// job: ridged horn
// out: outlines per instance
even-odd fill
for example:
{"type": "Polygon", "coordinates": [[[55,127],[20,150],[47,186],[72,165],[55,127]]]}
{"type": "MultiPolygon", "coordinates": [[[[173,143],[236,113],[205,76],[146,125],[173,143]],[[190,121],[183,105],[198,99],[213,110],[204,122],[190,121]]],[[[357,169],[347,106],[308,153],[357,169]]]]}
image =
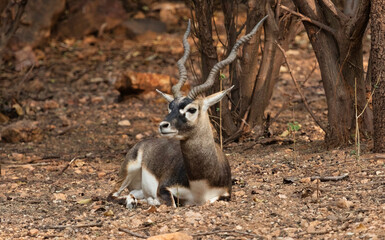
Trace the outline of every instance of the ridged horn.
{"type": "Polygon", "coordinates": [[[250,40],[257,31],[268,16],[266,16],[260,20],[256,26],[252,29],[250,33],[244,36],[237,41],[233,47],[228,57],[225,59],[215,64],[211,71],[210,71],[209,75],[207,79],[203,84],[196,86],[188,93],[188,97],[191,99],[195,99],[198,95],[206,91],[212,87],[216,76],[221,69],[228,65],[236,59],[238,49],[241,45],[250,40]]]}
{"type": "Polygon", "coordinates": [[[187,28],[183,38],[184,55],[179,59],[177,63],[179,71],[179,82],[172,87],[172,92],[175,98],[181,97],[182,95],[180,90],[182,86],[183,86],[187,79],[187,72],[185,66],[184,67],[186,60],[187,60],[190,53],[190,47],[188,42],[187,39],[189,35],[191,28],[191,20],[189,19],[187,28]]]}

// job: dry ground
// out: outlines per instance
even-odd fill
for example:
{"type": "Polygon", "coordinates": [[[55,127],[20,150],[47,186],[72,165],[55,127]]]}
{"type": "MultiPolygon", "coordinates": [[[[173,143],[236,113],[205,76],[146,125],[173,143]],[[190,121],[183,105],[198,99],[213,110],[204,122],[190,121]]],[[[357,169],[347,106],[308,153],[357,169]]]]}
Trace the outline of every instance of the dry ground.
{"type": "MultiPolygon", "coordinates": [[[[359,161],[355,159],[354,148],[326,150],[322,142],[323,134],[305,110],[287,72],[284,68],[268,111],[273,117],[281,109],[284,102],[292,102],[271,127],[274,138],[281,136],[277,141],[246,138],[239,142],[226,145],[224,150],[231,163],[234,182],[231,202],[218,202],[209,205],[175,208],[163,206],[152,208],[144,204],[133,210],[104,201],[112,188],[120,163],[130,146],[141,139],[157,136],[157,125],[166,113],[166,105],[160,98],[152,93],[129,97],[118,103],[118,94],[111,83],[116,72],[127,69],[137,71],[162,73],[177,76],[175,64],[181,49],[172,49],[178,54],[170,53],[168,41],[180,39],[182,32],[175,34],[164,34],[160,36],[146,36],[140,42],[128,41],[117,42],[107,36],[100,39],[88,38],[83,41],[52,42],[46,48],[39,50],[40,65],[29,72],[19,73],[12,71],[12,67],[2,67],[0,86],[4,98],[18,94],[19,104],[26,110],[26,114],[10,121],[14,122],[23,118],[36,121],[43,132],[43,141],[14,144],[0,142],[0,160],[2,164],[0,180],[0,239],[135,239],[137,238],[118,229],[123,228],[144,236],[180,231],[193,235],[195,239],[385,239],[385,159],[372,154],[364,154],[359,161]],[[319,176],[338,176],[349,173],[349,178],[340,181],[322,182],[313,181],[308,177],[319,176]],[[295,134],[281,135],[287,128],[287,123],[296,121],[301,125],[301,129],[295,134]],[[131,126],[121,126],[117,123],[123,120],[129,120],[131,126]],[[284,182],[284,178],[297,178],[292,182],[284,182]],[[66,165],[74,159],[73,163],[63,172],[66,165]]],[[[315,59],[304,38],[299,37],[288,55],[299,80],[304,81],[314,67],[315,59]]],[[[303,89],[317,116],[325,122],[327,111],[318,69],[314,71],[304,85],[303,89]]],[[[364,153],[370,150],[370,141],[363,144],[364,153]]]]}

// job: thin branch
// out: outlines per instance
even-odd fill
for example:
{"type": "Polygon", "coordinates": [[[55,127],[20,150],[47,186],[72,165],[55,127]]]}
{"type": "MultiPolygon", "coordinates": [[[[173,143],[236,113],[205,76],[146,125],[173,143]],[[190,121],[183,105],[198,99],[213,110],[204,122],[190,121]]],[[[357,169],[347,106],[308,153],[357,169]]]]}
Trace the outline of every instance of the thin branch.
{"type": "Polygon", "coordinates": [[[289,63],[287,59],[287,56],[285,51],[280,45],[278,42],[275,42],[278,47],[282,53],[284,57],[286,65],[287,65],[288,69],[289,72],[297,90],[301,97],[303,101],[305,106],[309,113],[320,128],[326,133],[327,131],[326,127],[319,121],[311,110],[309,105],[304,95],[301,90],[299,85],[292,71],[289,63]]]}
{"type": "Polygon", "coordinates": [[[313,74],[317,67],[317,62],[316,60],[312,69],[309,74],[304,78],[306,79],[302,82],[301,86],[305,86],[304,85],[310,78],[312,74],[313,74]]]}
{"type": "Polygon", "coordinates": [[[333,28],[326,25],[316,20],[310,18],[300,13],[296,12],[285,6],[284,5],[280,5],[280,8],[289,12],[294,15],[299,17],[301,21],[305,21],[310,23],[320,28],[321,29],[325,30],[331,33],[335,38],[337,35],[337,31],[333,28]]]}
{"type": "MultiPolygon", "coordinates": [[[[344,174],[339,176],[314,176],[310,177],[310,179],[311,181],[318,180],[322,182],[333,181],[340,181],[345,179],[349,177],[349,173],[344,174]]],[[[286,177],[288,178],[284,178],[283,181],[286,184],[290,184],[295,182],[299,179],[295,177],[286,177]]]]}
{"type": "Polygon", "coordinates": [[[331,0],[320,0],[327,8],[333,15],[335,17],[341,22],[344,22],[349,19],[341,10],[339,10],[331,0]]]}
{"type": "Polygon", "coordinates": [[[59,173],[59,175],[62,175],[67,168],[77,159],[78,159],[78,157],[74,157],[70,162],[66,164],[66,165],[59,173]]]}
{"type": "Polygon", "coordinates": [[[314,176],[310,178],[312,182],[313,181],[318,179],[322,182],[331,181],[338,181],[343,180],[349,177],[349,173],[344,174],[339,176],[314,176]]]}
{"type": "MultiPolygon", "coordinates": [[[[360,118],[365,111],[368,106],[369,103],[376,89],[376,87],[375,87],[374,88],[369,97],[367,101],[365,106],[364,107],[362,111],[357,117],[358,118],[360,118]]],[[[380,74],[377,78],[376,84],[374,85],[377,86],[380,80],[380,74]]]]}
{"type": "Polygon", "coordinates": [[[89,224],[72,225],[59,225],[47,226],[43,226],[40,228],[45,229],[58,229],[75,228],[79,228],[96,227],[102,227],[103,223],[91,223],[89,224]]]}
{"type": "Polygon", "coordinates": [[[139,234],[126,229],[120,228],[118,228],[118,230],[129,234],[132,236],[139,238],[146,239],[149,237],[147,236],[141,235],[139,234]]]}
{"type": "Polygon", "coordinates": [[[216,35],[217,35],[218,40],[222,45],[224,49],[227,49],[227,45],[224,43],[222,41],[219,34],[215,20],[215,18],[213,15],[212,19],[216,35]]]}

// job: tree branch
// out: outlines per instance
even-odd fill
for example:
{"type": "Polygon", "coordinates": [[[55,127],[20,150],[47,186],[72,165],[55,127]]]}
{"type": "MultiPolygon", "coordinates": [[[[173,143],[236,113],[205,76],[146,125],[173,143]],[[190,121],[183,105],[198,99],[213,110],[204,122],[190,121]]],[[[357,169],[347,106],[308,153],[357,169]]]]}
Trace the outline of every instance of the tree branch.
{"type": "Polygon", "coordinates": [[[299,17],[301,21],[305,21],[310,23],[322,29],[331,33],[335,37],[337,36],[337,32],[335,29],[328,26],[316,20],[310,18],[300,13],[294,11],[283,5],[280,5],[280,8],[289,12],[294,15],[299,17]]]}
{"type": "Polygon", "coordinates": [[[353,17],[348,20],[346,24],[347,31],[346,32],[351,39],[355,39],[359,37],[362,35],[366,28],[367,24],[369,20],[370,6],[370,1],[368,0],[361,0],[358,7],[356,12],[353,17]]]}
{"type": "Polygon", "coordinates": [[[284,56],[285,62],[288,68],[288,70],[291,76],[296,88],[302,99],[304,103],[305,107],[316,123],[326,134],[327,132],[327,130],[325,126],[319,121],[311,110],[309,105],[304,95],[301,90],[299,85],[294,75],[288,62],[286,53],[284,49],[282,48],[278,42],[276,42],[276,44],[284,56]]]}
{"type": "Polygon", "coordinates": [[[334,18],[335,17],[342,23],[348,21],[349,17],[345,15],[342,11],[339,10],[331,0],[317,0],[323,3],[322,4],[333,14],[334,18]]]}
{"type": "Polygon", "coordinates": [[[142,235],[141,235],[126,229],[120,228],[118,228],[118,230],[129,234],[132,236],[139,238],[146,239],[149,237],[142,235]]]}

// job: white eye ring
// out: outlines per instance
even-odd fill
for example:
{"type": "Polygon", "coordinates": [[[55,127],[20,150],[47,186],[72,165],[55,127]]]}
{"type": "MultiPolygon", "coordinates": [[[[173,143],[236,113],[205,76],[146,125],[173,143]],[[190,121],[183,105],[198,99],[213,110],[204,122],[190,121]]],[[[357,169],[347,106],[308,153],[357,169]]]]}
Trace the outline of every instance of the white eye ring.
{"type": "Polygon", "coordinates": [[[197,109],[193,107],[191,109],[190,107],[187,111],[188,113],[193,114],[197,112],[197,109]]]}

